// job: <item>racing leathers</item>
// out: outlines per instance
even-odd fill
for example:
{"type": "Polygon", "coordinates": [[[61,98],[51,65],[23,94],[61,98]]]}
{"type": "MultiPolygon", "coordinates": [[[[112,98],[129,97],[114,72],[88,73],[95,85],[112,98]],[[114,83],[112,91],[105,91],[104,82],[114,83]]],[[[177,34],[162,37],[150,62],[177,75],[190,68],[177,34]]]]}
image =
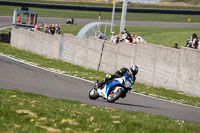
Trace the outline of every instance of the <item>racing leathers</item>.
{"type": "Polygon", "coordinates": [[[108,83],[109,82],[115,78],[120,78],[124,76],[124,74],[129,73],[130,75],[130,72],[133,76],[133,81],[131,82],[135,82],[136,78],[135,75],[132,74],[129,70],[130,69],[125,68],[121,68],[121,69],[116,71],[113,75],[106,75],[106,78],[102,81],[100,83],[99,82],[97,87],[100,88],[102,88],[104,84],[108,83]]]}

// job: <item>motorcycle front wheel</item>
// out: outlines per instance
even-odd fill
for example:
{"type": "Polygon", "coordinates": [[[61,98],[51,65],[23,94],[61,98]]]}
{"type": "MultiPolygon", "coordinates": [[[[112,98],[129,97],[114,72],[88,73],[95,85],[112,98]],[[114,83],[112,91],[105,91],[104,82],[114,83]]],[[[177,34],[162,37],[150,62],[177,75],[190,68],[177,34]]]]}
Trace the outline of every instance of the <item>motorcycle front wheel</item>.
{"type": "Polygon", "coordinates": [[[95,99],[99,98],[99,95],[96,89],[92,88],[94,89],[90,90],[89,94],[89,98],[93,100],[97,100],[95,99]]]}
{"type": "Polygon", "coordinates": [[[118,98],[119,100],[119,98],[122,94],[123,93],[123,89],[121,88],[115,87],[110,93],[108,96],[107,101],[109,102],[113,102],[117,100],[118,98]]]}

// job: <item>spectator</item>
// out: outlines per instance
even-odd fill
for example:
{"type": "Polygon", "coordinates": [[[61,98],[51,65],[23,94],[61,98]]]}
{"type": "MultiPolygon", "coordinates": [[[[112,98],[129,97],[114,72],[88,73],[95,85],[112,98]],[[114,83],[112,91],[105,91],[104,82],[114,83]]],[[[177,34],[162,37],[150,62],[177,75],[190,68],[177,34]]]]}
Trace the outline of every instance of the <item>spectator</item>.
{"type": "Polygon", "coordinates": [[[58,24],[56,24],[55,27],[55,33],[60,34],[60,28],[58,24]]]}
{"type": "Polygon", "coordinates": [[[17,18],[17,23],[20,23],[20,15],[18,13],[17,18]]]}
{"type": "Polygon", "coordinates": [[[55,31],[55,26],[54,25],[50,25],[49,28],[49,34],[54,35],[55,31]]]}
{"type": "Polygon", "coordinates": [[[126,41],[127,35],[126,33],[125,35],[124,29],[121,33],[121,37],[120,42],[128,42],[126,41]]]}
{"type": "Polygon", "coordinates": [[[130,37],[131,36],[129,32],[126,30],[128,29],[124,29],[123,32],[128,36],[126,37],[130,37]]]}
{"type": "Polygon", "coordinates": [[[178,43],[175,43],[173,47],[172,48],[180,49],[178,47],[178,43]]]}
{"type": "Polygon", "coordinates": [[[44,29],[45,27],[44,32],[50,34],[49,32],[49,28],[48,25],[46,25],[45,24],[44,29]]]}
{"type": "Polygon", "coordinates": [[[51,31],[52,25],[50,25],[49,24],[48,33],[52,35],[51,31]]]}
{"type": "Polygon", "coordinates": [[[34,31],[40,31],[40,28],[38,24],[36,24],[34,28],[34,31]]]}
{"type": "Polygon", "coordinates": [[[115,32],[111,32],[111,36],[110,41],[112,42],[119,43],[119,36],[115,36],[115,32]]]}
{"type": "Polygon", "coordinates": [[[133,39],[132,41],[132,36],[130,34],[127,30],[128,29],[123,29],[121,33],[121,37],[120,42],[125,42],[132,43],[133,39]]]}
{"type": "Polygon", "coordinates": [[[110,40],[111,42],[115,42],[116,37],[115,36],[115,32],[111,32],[111,36],[110,40]]]}
{"type": "Polygon", "coordinates": [[[97,32],[96,37],[100,39],[107,40],[106,37],[102,32],[98,31],[97,32]]]}
{"type": "Polygon", "coordinates": [[[186,42],[186,45],[184,46],[197,49],[199,44],[198,45],[199,40],[196,33],[195,33],[189,38],[188,39],[186,42]]]}
{"type": "Polygon", "coordinates": [[[138,35],[134,34],[132,36],[132,42],[133,44],[137,44],[137,40],[136,39],[138,35]]]}

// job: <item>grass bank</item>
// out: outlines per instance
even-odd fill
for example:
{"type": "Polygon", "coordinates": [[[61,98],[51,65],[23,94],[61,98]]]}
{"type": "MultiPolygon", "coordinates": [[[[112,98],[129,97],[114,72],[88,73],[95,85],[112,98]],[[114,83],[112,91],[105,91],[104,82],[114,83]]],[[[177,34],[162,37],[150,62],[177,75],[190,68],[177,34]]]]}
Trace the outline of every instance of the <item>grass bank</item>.
{"type": "MultiPolygon", "coordinates": [[[[99,72],[85,68],[67,63],[59,60],[55,60],[51,59],[35,54],[25,51],[17,49],[13,47],[8,44],[2,43],[0,43],[0,53],[1,53],[12,56],[15,58],[25,60],[23,61],[31,62],[38,65],[38,66],[53,70],[78,77],[86,79],[92,81],[94,81],[98,79],[100,80],[104,79],[104,78],[106,74],[102,72],[99,72]]],[[[154,87],[144,84],[136,82],[134,86],[133,91],[144,94],[149,95],[160,98],[177,102],[191,105],[200,107],[200,97],[194,97],[177,91],[169,90],[163,89],[165,88],[154,87]]]]}
{"type": "MultiPolygon", "coordinates": [[[[161,14],[143,13],[127,13],[127,18],[126,16],[127,21],[148,21],[167,22],[183,22],[187,23],[189,18],[191,19],[191,23],[196,23],[200,22],[200,17],[197,16],[199,15],[185,15],[167,14],[161,14]]],[[[29,8],[30,11],[34,11],[38,13],[39,15],[39,17],[46,17],[65,18],[71,18],[90,19],[95,19],[97,20],[100,13],[100,12],[92,11],[86,11],[68,10],[50,9],[33,8],[29,8]]],[[[8,6],[4,6],[0,5],[0,16],[12,16],[13,14],[14,9],[20,9],[21,7],[8,6]]],[[[112,13],[110,12],[101,12],[101,21],[102,20],[111,20],[112,13]]],[[[115,20],[120,20],[121,18],[121,13],[115,13],[115,20]]]]}
{"type": "Polygon", "coordinates": [[[200,125],[177,120],[173,120],[162,116],[147,114],[139,112],[123,111],[108,108],[104,108],[87,105],[72,101],[66,100],[57,100],[34,94],[17,91],[0,89],[0,104],[1,102],[0,111],[0,131],[3,132],[25,133],[29,132],[34,133],[42,133],[53,132],[58,133],[63,132],[75,133],[79,132],[84,133],[96,133],[94,132],[103,133],[131,133],[135,132],[144,133],[184,133],[199,133],[200,125]]]}
{"type": "MultiPolygon", "coordinates": [[[[176,43],[180,44],[179,45],[179,47],[185,45],[187,39],[194,33],[196,33],[199,37],[200,35],[200,28],[178,28],[160,27],[140,27],[132,26],[128,26],[126,27],[131,34],[137,34],[143,37],[148,43],[160,45],[164,46],[171,47],[176,43]]],[[[62,34],[67,33],[75,35],[77,35],[77,34],[83,26],[84,25],[61,25],[61,32],[62,34]]],[[[119,26],[114,26],[112,30],[116,32],[116,35],[119,34],[119,26]]],[[[107,35],[106,35],[109,41],[110,33],[110,27],[107,27],[107,35]]],[[[0,31],[0,33],[7,33],[11,31],[10,27],[9,29],[7,29],[0,31]]],[[[101,28],[101,29],[104,34],[104,27],[101,28]]]]}
{"type": "MultiPolygon", "coordinates": [[[[140,27],[132,26],[128,26],[126,27],[131,34],[137,34],[141,36],[149,43],[171,47],[175,44],[173,43],[178,43],[180,47],[181,46],[184,46],[186,42],[187,39],[194,33],[195,33],[200,36],[200,28],[178,28],[160,27],[140,27]]],[[[61,28],[61,32],[64,33],[69,33],[75,35],[76,35],[83,26],[84,25],[62,25],[61,28]]],[[[119,34],[119,26],[114,26],[113,31],[115,31],[116,34],[119,34]]],[[[107,30],[107,37],[109,40],[110,34],[110,27],[108,27],[107,30]]],[[[104,27],[101,28],[101,29],[104,34],[104,27]]]]}
{"type": "MultiPolygon", "coordinates": [[[[133,3],[129,2],[128,4],[128,8],[146,8],[163,9],[176,9],[193,10],[199,10],[200,2],[197,0],[162,0],[161,2],[155,3],[139,3],[135,2],[133,3]]],[[[86,2],[88,1],[83,2],[83,0],[81,3],[81,0],[77,1],[71,0],[3,0],[6,1],[10,1],[21,2],[32,3],[53,4],[70,5],[76,5],[94,7],[110,7],[114,6],[110,3],[112,2],[104,2],[106,1],[97,2],[94,0],[92,1],[94,2],[86,2]]],[[[122,7],[122,2],[117,2],[116,7],[122,7]]]]}

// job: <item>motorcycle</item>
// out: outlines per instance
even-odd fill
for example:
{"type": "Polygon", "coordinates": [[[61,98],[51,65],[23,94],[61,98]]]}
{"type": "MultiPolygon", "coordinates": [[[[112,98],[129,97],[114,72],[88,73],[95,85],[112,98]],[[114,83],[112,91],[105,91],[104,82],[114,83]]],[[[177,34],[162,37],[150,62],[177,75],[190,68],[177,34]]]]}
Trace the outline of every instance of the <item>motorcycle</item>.
{"type": "Polygon", "coordinates": [[[108,102],[113,102],[117,100],[121,97],[121,98],[125,98],[126,97],[126,93],[132,89],[133,85],[133,78],[132,74],[128,73],[126,74],[124,74],[123,77],[119,78],[115,78],[109,82],[104,85],[103,87],[99,88],[97,86],[97,82],[95,82],[95,86],[94,88],[90,90],[89,94],[89,98],[93,100],[95,100],[99,98],[99,97],[103,97],[108,102]]]}

